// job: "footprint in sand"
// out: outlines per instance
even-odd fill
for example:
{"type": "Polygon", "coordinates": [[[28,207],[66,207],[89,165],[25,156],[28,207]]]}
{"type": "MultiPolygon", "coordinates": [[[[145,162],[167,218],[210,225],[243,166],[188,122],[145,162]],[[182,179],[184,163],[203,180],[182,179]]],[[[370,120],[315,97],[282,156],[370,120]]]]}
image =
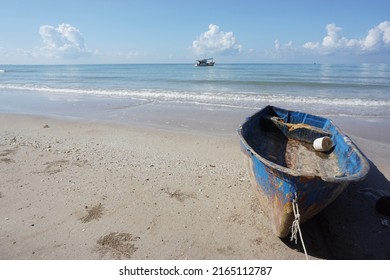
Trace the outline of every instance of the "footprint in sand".
{"type": "Polygon", "coordinates": [[[45,170],[41,173],[46,173],[50,175],[55,174],[61,172],[64,166],[68,164],[68,161],[66,160],[55,160],[57,161],[47,162],[43,164],[46,165],[45,170]]]}
{"type": "Polygon", "coordinates": [[[13,162],[15,161],[8,157],[12,155],[15,153],[16,153],[17,149],[8,149],[0,151],[0,162],[3,162],[8,164],[13,162]]]}
{"type": "Polygon", "coordinates": [[[84,217],[83,217],[79,219],[83,222],[81,223],[86,223],[91,221],[94,220],[98,220],[102,217],[104,208],[102,204],[100,203],[90,208],[87,206],[85,206],[87,213],[84,217]]]}
{"type": "Polygon", "coordinates": [[[141,238],[137,237],[133,237],[133,235],[129,233],[123,233],[113,232],[101,237],[97,242],[97,250],[100,254],[102,258],[107,255],[114,259],[131,259],[132,255],[139,249],[133,244],[141,238]]]}
{"type": "Polygon", "coordinates": [[[179,190],[174,190],[176,191],[172,192],[168,190],[167,189],[165,193],[169,195],[172,198],[174,198],[181,202],[183,202],[187,199],[191,199],[190,198],[196,199],[197,197],[195,193],[186,193],[179,190]]]}

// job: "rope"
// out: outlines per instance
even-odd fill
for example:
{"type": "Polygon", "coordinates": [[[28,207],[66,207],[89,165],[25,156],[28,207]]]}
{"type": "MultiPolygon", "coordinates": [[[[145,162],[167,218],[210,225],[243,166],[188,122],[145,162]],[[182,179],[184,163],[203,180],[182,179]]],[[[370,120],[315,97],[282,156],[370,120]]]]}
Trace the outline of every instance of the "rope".
{"type": "Polygon", "coordinates": [[[309,260],[308,257],[304,242],[301,230],[299,225],[300,217],[297,200],[297,193],[295,193],[295,196],[292,203],[294,215],[295,219],[292,224],[291,234],[291,238],[290,241],[291,241],[295,240],[295,244],[297,244],[297,234],[299,231],[299,236],[303,247],[306,259],[307,260],[309,260]]]}

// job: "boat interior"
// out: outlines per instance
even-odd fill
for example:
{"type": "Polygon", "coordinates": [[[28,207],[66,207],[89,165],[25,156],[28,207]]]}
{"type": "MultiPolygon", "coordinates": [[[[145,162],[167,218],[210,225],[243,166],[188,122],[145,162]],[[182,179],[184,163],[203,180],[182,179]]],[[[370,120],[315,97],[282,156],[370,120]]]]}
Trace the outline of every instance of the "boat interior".
{"type": "Polygon", "coordinates": [[[273,163],[299,172],[306,175],[311,175],[323,177],[338,177],[346,175],[340,166],[338,157],[334,146],[328,151],[324,152],[316,151],[313,147],[313,142],[316,138],[327,136],[332,138],[332,133],[328,130],[323,128],[326,124],[327,119],[313,117],[315,119],[303,121],[288,115],[278,114],[271,110],[269,113],[260,115],[253,118],[250,130],[250,133],[243,131],[243,136],[250,147],[261,157],[273,163]]]}

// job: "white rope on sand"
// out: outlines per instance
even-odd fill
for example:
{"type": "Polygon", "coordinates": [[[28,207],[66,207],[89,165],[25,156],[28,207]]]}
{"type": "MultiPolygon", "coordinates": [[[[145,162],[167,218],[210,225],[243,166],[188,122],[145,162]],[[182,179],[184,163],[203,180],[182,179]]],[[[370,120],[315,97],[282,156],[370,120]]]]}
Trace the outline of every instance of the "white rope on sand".
{"type": "Polygon", "coordinates": [[[306,259],[307,260],[309,260],[308,257],[304,242],[301,230],[299,225],[300,217],[297,200],[297,193],[295,193],[295,196],[292,203],[293,210],[295,219],[292,224],[291,234],[291,238],[290,241],[291,241],[295,240],[295,244],[297,244],[297,233],[299,232],[300,239],[303,247],[306,259]]]}

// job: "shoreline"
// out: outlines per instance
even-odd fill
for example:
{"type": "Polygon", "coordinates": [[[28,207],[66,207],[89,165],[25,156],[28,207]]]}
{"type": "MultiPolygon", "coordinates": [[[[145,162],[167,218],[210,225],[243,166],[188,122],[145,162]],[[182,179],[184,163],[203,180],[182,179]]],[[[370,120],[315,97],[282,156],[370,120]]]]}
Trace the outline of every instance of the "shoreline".
{"type": "MultiPolygon", "coordinates": [[[[206,111],[202,114],[182,108],[174,112],[151,106],[154,114],[150,118],[147,110],[142,114],[132,111],[139,118],[123,123],[117,123],[94,120],[71,120],[15,114],[0,114],[0,168],[3,175],[0,179],[0,239],[0,259],[261,259],[305,259],[301,247],[288,240],[281,240],[273,235],[264,214],[258,205],[256,195],[249,181],[240,150],[236,130],[245,117],[243,111],[206,111]]],[[[387,123],[379,119],[362,124],[356,118],[338,117],[335,122],[355,143],[371,162],[371,170],[367,179],[350,186],[338,199],[316,217],[301,227],[310,259],[388,259],[390,255],[389,229],[381,224],[381,219],[387,219],[375,211],[376,196],[389,190],[390,170],[390,152],[387,123]]]]}
{"type": "MultiPolygon", "coordinates": [[[[147,127],[154,129],[161,129],[169,131],[183,131],[201,133],[225,135],[230,137],[235,136],[237,130],[247,117],[257,112],[261,108],[241,108],[199,105],[188,103],[152,102],[128,101],[122,103],[120,99],[99,99],[73,104],[67,102],[61,103],[61,97],[57,103],[37,103],[30,109],[22,107],[9,110],[2,110],[0,114],[15,115],[49,118],[60,120],[87,123],[117,124],[126,126],[147,127]],[[60,104],[66,105],[62,109],[60,104]]],[[[298,110],[331,119],[344,133],[384,143],[390,143],[390,125],[388,116],[373,116],[334,114],[315,114],[307,106],[298,110]]],[[[287,106],[286,109],[295,110],[287,106]]]]}

